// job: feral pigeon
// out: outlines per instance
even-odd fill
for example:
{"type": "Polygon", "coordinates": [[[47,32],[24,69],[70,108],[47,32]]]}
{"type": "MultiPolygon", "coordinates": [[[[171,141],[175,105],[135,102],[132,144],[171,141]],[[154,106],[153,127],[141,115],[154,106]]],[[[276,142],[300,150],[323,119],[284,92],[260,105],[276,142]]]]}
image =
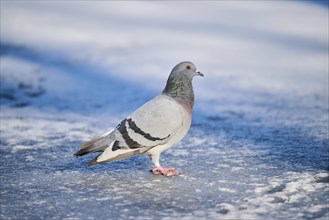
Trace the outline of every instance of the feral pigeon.
{"type": "Polygon", "coordinates": [[[75,157],[95,152],[101,152],[99,155],[89,162],[90,166],[112,161],[121,160],[135,155],[144,154],[148,155],[156,167],[151,171],[155,174],[161,174],[167,176],[172,176],[179,175],[175,168],[165,168],[161,166],[159,161],[161,152],[171,147],[180,141],[187,133],[191,125],[192,113],[194,102],[194,94],[192,84],[192,80],[194,76],[204,76],[196,68],[194,64],[188,61],[177,64],[172,70],[162,93],[142,106],[129,116],[123,120],[116,128],[94,139],[87,142],[80,146],[80,150],[75,153],[75,157]]]}

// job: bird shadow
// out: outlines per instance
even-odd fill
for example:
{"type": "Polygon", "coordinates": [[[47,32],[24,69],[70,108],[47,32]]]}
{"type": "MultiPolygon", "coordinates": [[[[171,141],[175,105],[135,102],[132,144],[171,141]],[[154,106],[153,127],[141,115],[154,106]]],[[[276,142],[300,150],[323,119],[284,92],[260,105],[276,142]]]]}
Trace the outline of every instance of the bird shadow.
{"type": "Polygon", "coordinates": [[[129,171],[133,172],[137,170],[143,170],[148,169],[149,171],[152,167],[151,163],[149,162],[147,157],[145,156],[133,156],[133,157],[118,161],[114,161],[110,163],[106,163],[93,166],[88,166],[88,161],[94,158],[97,154],[92,154],[94,155],[90,155],[83,157],[85,158],[75,158],[68,161],[69,160],[63,160],[62,162],[55,165],[54,168],[59,171],[67,171],[92,172],[124,172],[129,171]]]}

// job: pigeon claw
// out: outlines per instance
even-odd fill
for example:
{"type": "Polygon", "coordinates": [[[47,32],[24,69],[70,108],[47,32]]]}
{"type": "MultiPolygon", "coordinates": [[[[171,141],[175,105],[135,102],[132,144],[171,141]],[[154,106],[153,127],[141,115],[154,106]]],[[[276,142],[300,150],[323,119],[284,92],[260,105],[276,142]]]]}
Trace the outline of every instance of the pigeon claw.
{"type": "Polygon", "coordinates": [[[157,167],[152,170],[151,171],[154,175],[158,175],[171,176],[179,176],[179,172],[176,172],[178,171],[174,168],[169,168],[157,167]]]}

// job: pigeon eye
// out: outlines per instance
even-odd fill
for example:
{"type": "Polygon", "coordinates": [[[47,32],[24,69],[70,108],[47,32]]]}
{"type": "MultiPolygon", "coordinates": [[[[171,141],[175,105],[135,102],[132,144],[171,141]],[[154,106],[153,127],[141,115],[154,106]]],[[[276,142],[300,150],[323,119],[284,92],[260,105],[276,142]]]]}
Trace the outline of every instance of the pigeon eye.
{"type": "Polygon", "coordinates": [[[192,68],[189,66],[189,65],[185,68],[189,70],[192,68]]]}

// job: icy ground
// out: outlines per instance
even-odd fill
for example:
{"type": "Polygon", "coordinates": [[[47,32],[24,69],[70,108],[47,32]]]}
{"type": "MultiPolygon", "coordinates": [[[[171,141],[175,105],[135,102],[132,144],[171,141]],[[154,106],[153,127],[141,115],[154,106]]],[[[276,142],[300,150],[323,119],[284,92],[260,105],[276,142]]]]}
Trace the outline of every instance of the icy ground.
{"type": "Polygon", "coordinates": [[[0,170],[1,180],[0,219],[329,219],[328,56],[328,7],[304,2],[203,2],[95,2],[59,1],[33,2],[1,1],[1,109],[0,170]],[[183,174],[178,177],[153,176],[149,171],[153,166],[145,155],[89,168],[87,163],[94,155],[76,159],[73,154],[84,141],[103,133],[161,91],[172,67],[182,60],[192,60],[207,77],[194,79],[196,102],[191,130],[182,142],[162,155],[162,165],[176,168],[183,174]]]}

